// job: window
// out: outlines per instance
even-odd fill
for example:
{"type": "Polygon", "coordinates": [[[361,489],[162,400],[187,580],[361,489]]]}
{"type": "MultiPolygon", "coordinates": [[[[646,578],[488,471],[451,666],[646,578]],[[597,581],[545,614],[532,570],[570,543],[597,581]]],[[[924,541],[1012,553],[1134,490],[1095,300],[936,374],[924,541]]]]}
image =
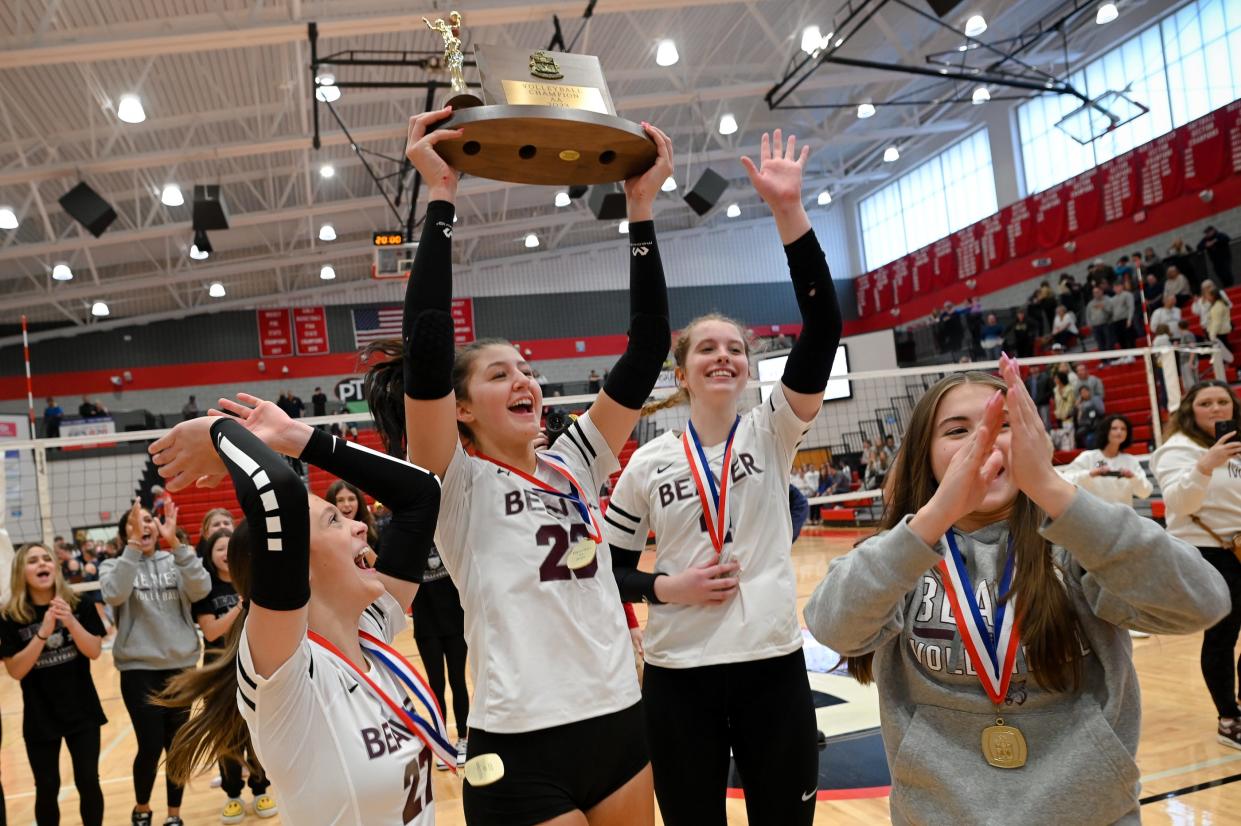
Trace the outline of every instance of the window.
{"type": "Polygon", "coordinates": [[[987,130],[983,129],[948,148],[861,201],[859,210],[866,269],[874,269],[980,220],[996,211],[995,185],[987,130]]]}
{"type": "Polygon", "coordinates": [[[1044,95],[1026,102],[1016,109],[1027,192],[1037,193],[1130,150],[1241,97],[1241,0],[1195,0],[1087,64],[1069,78],[1070,83],[1092,99],[1107,91],[1129,89],[1128,96],[1150,108],[1149,112],[1084,147],[1054,125],[1065,115],[1079,107],[1080,101],[1065,95],[1044,95]]]}

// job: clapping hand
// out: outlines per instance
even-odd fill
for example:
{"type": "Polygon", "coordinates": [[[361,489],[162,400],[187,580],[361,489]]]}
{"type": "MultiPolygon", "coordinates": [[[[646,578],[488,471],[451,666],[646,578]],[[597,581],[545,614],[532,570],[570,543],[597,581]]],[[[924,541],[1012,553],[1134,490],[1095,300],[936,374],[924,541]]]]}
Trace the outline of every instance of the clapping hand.
{"type": "MultiPolygon", "coordinates": [[[[299,456],[310,438],[312,429],[309,425],[295,420],[273,402],[243,392],[237,394],[237,401],[221,397],[217,403],[223,411],[236,417],[254,435],[274,450],[287,456],[299,456]]],[[[220,410],[211,410],[210,415],[221,415],[220,410]]]]}
{"type": "Polygon", "coordinates": [[[1008,470],[1019,489],[1052,518],[1056,518],[1067,508],[1077,489],[1057,473],[1052,464],[1052,446],[1036,407],[1021,377],[1017,362],[1004,354],[1000,360],[1000,373],[1007,386],[1007,405],[1011,436],[1008,445],[1008,470]]]}

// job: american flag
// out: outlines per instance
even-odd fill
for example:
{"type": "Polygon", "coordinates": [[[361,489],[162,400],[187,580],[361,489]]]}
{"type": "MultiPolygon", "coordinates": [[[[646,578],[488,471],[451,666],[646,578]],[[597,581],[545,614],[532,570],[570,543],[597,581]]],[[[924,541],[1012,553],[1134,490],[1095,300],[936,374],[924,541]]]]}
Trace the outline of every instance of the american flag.
{"type": "Polygon", "coordinates": [[[359,349],[377,340],[401,338],[403,310],[399,305],[374,309],[354,309],[352,313],[355,341],[355,346],[359,349]]]}

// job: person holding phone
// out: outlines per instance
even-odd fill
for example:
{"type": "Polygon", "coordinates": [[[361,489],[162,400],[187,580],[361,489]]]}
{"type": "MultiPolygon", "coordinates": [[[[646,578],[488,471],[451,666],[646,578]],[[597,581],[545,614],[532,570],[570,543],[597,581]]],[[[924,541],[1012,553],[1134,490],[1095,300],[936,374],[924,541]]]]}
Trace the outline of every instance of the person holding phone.
{"type": "Polygon", "coordinates": [[[1237,697],[1237,661],[1234,653],[1241,627],[1241,561],[1237,558],[1241,536],[1241,486],[1236,481],[1241,472],[1241,442],[1235,434],[1241,421],[1241,406],[1227,383],[1215,379],[1198,383],[1189,391],[1168,423],[1169,438],[1151,457],[1150,466],[1164,495],[1168,533],[1197,546],[1203,557],[1221,573],[1228,585],[1231,597],[1231,610],[1221,621],[1204,631],[1200,658],[1202,673],[1219,718],[1217,736],[1219,743],[1241,750],[1241,711],[1237,697]]]}
{"type": "Polygon", "coordinates": [[[1104,500],[1132,506],[1134,496],[1145,499],[1151,495],[1152,487],[1137,457],[1125,452],[1132,442],[1132,425],[1125,416],[1114,414],[1103,417],[1097,429],[1096,443],[1103,447],[1081,452],[1071,464],[1056,469],[1068,481],[1089,491],[1104,500]]]}

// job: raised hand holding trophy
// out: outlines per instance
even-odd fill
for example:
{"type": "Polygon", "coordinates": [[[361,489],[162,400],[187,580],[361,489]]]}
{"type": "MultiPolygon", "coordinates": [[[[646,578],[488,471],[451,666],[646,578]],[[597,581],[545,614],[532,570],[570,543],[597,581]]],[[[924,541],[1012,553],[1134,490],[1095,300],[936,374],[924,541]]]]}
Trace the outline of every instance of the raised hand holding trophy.
{"type": "Polygon", "coordinates": [[[657,158],[657,147],[641,126],[616,115],[597,57],[566,53],[532,52],[497,46],[476,46],[475,55],[482,80],[483,100],[469,94],[461,70],[460,13],[453,11],[448,22],[425,20],[428,27],[442,34],[455,97],[447,102],[453,107],[453,116],[437,128],[465,129],[461,137],[439,141],[435,150],[457,170],[481,177],[512,182],[545,185],[594,184],[621,181],[648,170],[657,158]]]}

